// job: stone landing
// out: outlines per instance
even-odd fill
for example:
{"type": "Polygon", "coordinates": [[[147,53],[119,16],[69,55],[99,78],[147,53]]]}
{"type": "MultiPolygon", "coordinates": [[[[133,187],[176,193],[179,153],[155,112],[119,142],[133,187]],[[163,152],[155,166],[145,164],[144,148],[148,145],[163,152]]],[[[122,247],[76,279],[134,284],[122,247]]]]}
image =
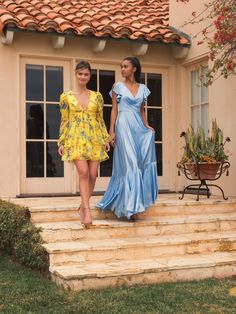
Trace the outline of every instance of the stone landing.
{"type": "Polygon", "coordinates": [[[93,197],[91,203],[93,219],[93,225],[86,228],[80,224],[78,210],[80,202],[80,197],[59,197],[12,199],[10,201],[30,207],[31,220],[35,225],[42,228],[42,236],[45,242],[44,246],[49,253],[51,278],[59,285],[67,289],[80,290],[103,288],[109,286],[141,284],[199,279],[214,277],[221,278],[236,275],[236,198],[225,201],[218,197],[212,197],[208,199],[202,196],[199,202],[194,201],[196,196],[185,196],[184,200],[178,200],[178,194],[164,194],[159,196],[158,202],[146,212],[140,215],[139,220],[132,222],[116,219],[112,212],[103,213],[94,207],[100,197],[93,197]]]}

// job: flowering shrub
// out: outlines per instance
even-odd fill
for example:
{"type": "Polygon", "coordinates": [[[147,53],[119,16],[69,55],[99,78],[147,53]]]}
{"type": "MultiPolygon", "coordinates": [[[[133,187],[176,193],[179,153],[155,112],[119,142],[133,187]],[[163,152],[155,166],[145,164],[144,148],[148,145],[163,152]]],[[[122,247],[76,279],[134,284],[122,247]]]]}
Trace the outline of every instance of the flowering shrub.
{"type": "MultiPolygon", "coordinates": [[[[230,75],[236,74],[236,0],[211,0],[205,3],[203,12],[193,12],[192,15],[194,17],[183,25],[199,23],[209,18],[209,24],[193,37],[197,38],[201,34],[203,35],[203,39],[196,44],[201,45],[205,41],[208,45],[210,54],[209,57],[213,64],[208,70],[206,74],[206,79],[203,85],[207,86],[212,84],[214,80],[221,76],[226,78],[230,75]]],[[[177,0],[177,2],[182,2],[186,3],[192,0],[177,0]]]]}

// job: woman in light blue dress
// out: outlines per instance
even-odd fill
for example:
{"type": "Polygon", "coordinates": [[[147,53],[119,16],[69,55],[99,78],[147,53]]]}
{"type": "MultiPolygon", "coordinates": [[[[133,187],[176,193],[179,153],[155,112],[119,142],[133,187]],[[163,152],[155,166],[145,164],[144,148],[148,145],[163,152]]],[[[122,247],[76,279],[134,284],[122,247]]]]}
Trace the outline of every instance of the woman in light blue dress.
{"type": "Polygon", "coordinates": [[[139,83],[141,71],[141,66],[139,60],[134,57],[126,57],[121,64],[121,71],[124,81],[115,83],[111,91],[112,101],[112,107],[110,123],[110,133],[111,143],[114,147],[113,165],[112,174],[108,187],[103,197],[97,205],[102,211],[112,210],[118,218],[125,217],[132,220],[136,218],[136,214],[143,212],[151,205],[155,203],[158,191],[157,180],[157,172],[155,148],[155,136],[154,129],[149,126],[146,117],[144,109],[144,104],[150,92],[148,88],[143,84],[139,83]]]}

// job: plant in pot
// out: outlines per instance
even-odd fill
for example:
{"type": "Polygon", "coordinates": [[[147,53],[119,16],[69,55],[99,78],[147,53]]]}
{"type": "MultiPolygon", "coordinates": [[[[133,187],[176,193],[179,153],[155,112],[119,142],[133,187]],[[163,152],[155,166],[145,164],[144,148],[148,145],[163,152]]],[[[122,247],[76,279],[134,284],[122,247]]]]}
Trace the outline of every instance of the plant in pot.
{"type": "Polygon", "coordinates": [[[178,169],[184,170],[186,177],[190,176],[191,179],[209,180],[213,180],[218,178],[219,170],[222,169],[222,165],[227,162],[229,156],[225,148],[225,144],[231,140],[228,136],[224,141],[223,131],[219,128],[217,123],[215,119],[212,122],[211,133],[207,136],[205,133],[203,128],[199,127],[198,129],[194,130],[192,126],[189,127],[186,132],[182,132],[180,136],[184,138],[185,142],[184,150],[183,155],[181,161],[177,165],[178,169]]]}

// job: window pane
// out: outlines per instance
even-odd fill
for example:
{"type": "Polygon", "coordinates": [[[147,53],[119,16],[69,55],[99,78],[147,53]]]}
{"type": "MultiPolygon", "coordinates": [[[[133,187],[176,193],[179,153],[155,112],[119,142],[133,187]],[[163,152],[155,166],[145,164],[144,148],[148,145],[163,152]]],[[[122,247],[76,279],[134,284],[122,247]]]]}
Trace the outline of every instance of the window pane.
{"type": "Polygon", "coordinates": [[[163,174],[162,159],[162,144],[158,143],[159,144],[155,144],[156,151],[157,165],[157,170],[158,176],[162,176],[163,174]]]}
{"type": "Polygon", "coordinates": [[[26,177],[44,177],[44,143],[42,142],[26,142],[26,177]]]}
{"type": "Polygon", "coordinates": [[[200,118],[199,111],[200,107],[198,106],[193,106],[195,107],[191,107],[191,123],[194,129],[196,130],[200,125],[200,118]]]}
{"type": "Polygon", "coordinates": [[[29,139],[43,139],[44,135],[44,116],[43,105],[39,104],[32,104],[28,103],[27,105],[26,103],[26,138],[29,139]]]}
{"type": "Polygon", "coordinates": [[[148,98],[148,105],[151,106],[157,106],[161,107],[162,105],[162,78],[161,74],[156,74],[148,73],[147,76],[147,86],[151,92],[150,96],[148,98]]]}
{"type": "Polygon", "coordinates": [[[111,104],[112,102],[111,98],[109,94],[110,90],[111,90],[113,85],[115,81],[115,73],[114,71],[100,70],[99,71],[99,90],[103,96],[105,105],[106,104],[111,104]]]}
{"type": "Polygon", "coordinates": [[[46,154],[47,172],[47,177],[63,177],[64,175],[64,166],[60,156],[57,151],[58,150],[56,142],[48,142],[46,145],[46,150],[47,148],[46,154]]]}
{"type": "Polygon", "coordinates": [[[110,107],[104,106],[103,109],[103,117],[108,131],[109,133],[110,121],[110,116],[112,107],[110,107]]]}
{"type": "Polygon", "coordinates": [[[192,71],[191,74],[191,105],[194,105],[199,104],[199,76],[198,71],[192,71]]]}
{"type": "Polygon", "coordinates": [[[47,104],[46,107],[46,135],[47,139],[58,139],[59,135],[60,121],[60,109],[59,105],[47,104]]]}
{"type": "Polygon", "coordinates": [[[97,91],[97,70],[95,70],[93,69],[92,71],[90,80],[87,85],[87,88],[94,91],[97,91]]]}
{"type": "Polygon", "coordinates": [[[63,91],[63,67],[50,66],[46,66],[46,100],[49,101],[54,101],[59,102],[60,95],[63,91]]]}
{"type": "Polygon", "coordinates": [[[208,87],[202,85],[206,82],[206,74],[208,69],[206,68],[208,67],[206,67],[202,69],[203,80],[202,84],[203,83],[201,86],[201,102],[203,103],[207,103],[208,101],[208,87]]]}
{"type": "Polygon", "coordinates": [[[112,170],[113,154],[113,149],[112,147],[109,153],[108,152],[109,156],[109,159],[105,161],[100,164],[100,177],[110,177],[112,174],[112,170]]]}
{"type": "Polygon", "coordinates": [[[208,104],[205,104],[201,106],[201,126],[202,126],[204,130],[206,135],[208,134],[208,128],[209,130],[208,125],[208,104]]]}
{"type": "Polygon", "coordinates": [[[160,109],[156,109],[148,108],[147,111],[147,116],[149,125],[154,128],[156,132],[155,133],[155,140],[158,141],[162,141],[162,110],[160,109]]]}
{"type": "Polygon", "coordinates": [[[44,97],[44,83],[43,66],[39,65],[33,65],[27,64],[26,67],[26,100],[42,101],[44,97]]]}

